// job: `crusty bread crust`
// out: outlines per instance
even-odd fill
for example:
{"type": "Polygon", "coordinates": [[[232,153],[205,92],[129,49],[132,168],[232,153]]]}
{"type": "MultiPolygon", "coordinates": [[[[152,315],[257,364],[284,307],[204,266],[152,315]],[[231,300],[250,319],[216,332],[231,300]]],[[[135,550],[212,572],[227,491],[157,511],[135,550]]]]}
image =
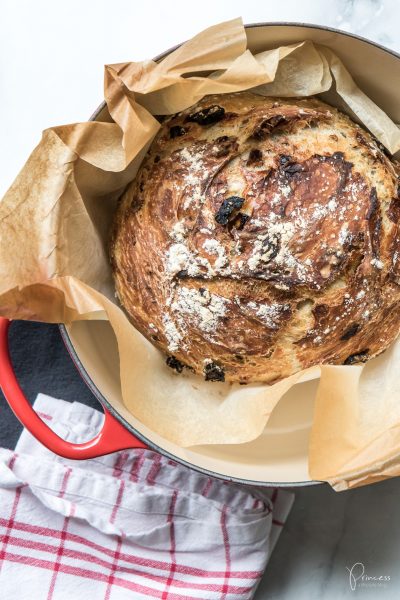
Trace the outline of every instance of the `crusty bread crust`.
{"type": "Polygon", "coordinates": [[[170,357],[168,363],[180,372],[183,364],[207,379],[237,382],[275,382],[300,370],[319,363],[348,364],[365,361],[383,351],[399,333],[400,242],[397,167],[368,133],[340,112],[316,99],[272,99],[246,92],[204,97],[196,106],[165,120],[134,181],[127,187],[117,212],[111,243],[111,259],[118,297],[136,328],[170,357]]]}

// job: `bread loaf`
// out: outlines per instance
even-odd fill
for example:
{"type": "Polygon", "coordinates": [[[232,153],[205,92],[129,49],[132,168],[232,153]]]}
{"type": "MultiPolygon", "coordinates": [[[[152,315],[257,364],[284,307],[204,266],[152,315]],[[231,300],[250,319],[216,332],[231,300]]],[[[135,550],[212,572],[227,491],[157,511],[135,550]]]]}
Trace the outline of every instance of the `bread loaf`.
{"type": "Polygon", "coordinates": [[[118,297],[136,328],[168,356],[167,363],[178,371],[186,367],[210,380],[237,382],[275,382],[300,370],[321,363],[349,365],[365,361],[383,351],[399,333],[400,255],[398,168],[370,135],[338,110],[316,99],[273,99],[245,92],[204,97],[198,104],[165,120],[136,177],[122,196],[115,220],[111,244],[111,259],[118,297]]]}

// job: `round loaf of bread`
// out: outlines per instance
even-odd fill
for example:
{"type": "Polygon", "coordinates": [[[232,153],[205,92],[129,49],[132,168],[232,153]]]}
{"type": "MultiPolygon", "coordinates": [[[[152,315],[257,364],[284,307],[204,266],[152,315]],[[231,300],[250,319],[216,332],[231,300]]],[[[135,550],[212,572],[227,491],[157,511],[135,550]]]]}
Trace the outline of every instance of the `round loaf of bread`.
{"type": "Polygon", "coordinates": [[[334,108],[316,99],[276,99],[245,92],[204,97],[198,104],[163,121],[160,130],[133,181],[122,196],[116,216],[111,245],[111,259],[117,294],[135,327],[168,356],[167,363],[179,372],[186,367],[210,380],[245,383],[256,382],[272,383],[313,365],[324,363],[348,365],[365,361],[383,351],[399,333],[400,286],[400,206],[397,167],[370,134],[334,108]]]}

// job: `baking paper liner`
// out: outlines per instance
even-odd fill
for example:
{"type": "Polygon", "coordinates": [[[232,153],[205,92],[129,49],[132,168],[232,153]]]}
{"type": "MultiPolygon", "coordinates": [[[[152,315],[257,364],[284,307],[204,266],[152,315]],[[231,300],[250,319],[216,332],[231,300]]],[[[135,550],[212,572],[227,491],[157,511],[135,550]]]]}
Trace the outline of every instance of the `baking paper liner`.
{"type": "Polygon", "coordinates": [[[154,115],[167,115],[186,109],[205,95],[253,89],[256,93],[273,96],[308,96],[329,91],[330,102],[346,106],[349,113],[373,133],[392,154],[400,150],[400,131],[390,118],[357,87],[345,67],[329,48],[316,45],[308,41],[270,50],[254,55],[247,48],[246,33],[240,18],[208,28],[158,62],[123,63],[105,66],[105,95],[108,112],[101,122],[88,122],[56,127],[44,131],[42,139],[0,204],[0,314],[8,318],[70,323],[75,320],[109,319],[118,343],[123,401],[132,414],[158,434],[182,446],[249,442],[260,435],[273,409],[285,392],[298,382],[311,377],[320,377],[309,454],[310,477],[328,481],[337,490],[364,484],[400,474],[400,383],[396,377],[400,364],[400,341],[365,366],[323,366],[299,373],[274,385],[237,385],[207,382],[194,375],[178,375],[165,365],[165,357],[134,329],[116,302],[107,249],[110,226],[118,197],[133,178],[160,125],[154,115]]]}

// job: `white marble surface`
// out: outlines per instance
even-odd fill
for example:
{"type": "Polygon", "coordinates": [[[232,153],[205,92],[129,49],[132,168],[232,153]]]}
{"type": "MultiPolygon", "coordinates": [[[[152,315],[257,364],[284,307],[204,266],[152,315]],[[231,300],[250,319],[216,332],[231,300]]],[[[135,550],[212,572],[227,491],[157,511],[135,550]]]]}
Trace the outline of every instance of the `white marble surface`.
{"type": "Polygon", "coordinates": [[[0,130],[1,134],[0,155],[0,197],[6,191],[33,147],[39,141],[42,130],[52,125],[86,120],[102,98],[103,64],[152,57],[214,23],[239,16],[247,23],[262,21],[295,21],[327,25],[352,31],[372,38],[395,49],[400,49],[399,27],[400,9],[398,0],[287,0],[280,2],[269,0],[198,0],[194,2],[175,0],[169,3],[162,0],[145,1],[135,0],[69,0],[65,2],[58,0],[1,0],[0,27],[0,130]]]}
{"type": "MultiPolygon", "coordinates": [[[[346,492],[336,493],[327,484],[295,490],[296,498],[290,515],[255,596],[255,600],[345,600],[353,598],[371,600],[398,600],[400,596],[400,577],[399,570],[400,548],[400,521],[399,512],[400,480],[398,478],[346,492]],[[366,577],[390,577],[387,581],[358,579],[353,592],[350,586],[349,571],[357,563],[363,563],[366,577]]],[[[357,577],[363,567],[356,567],[353,572],[357,577]]]]}
{"type": "MultiPolygon", "coordinates": [[[[54,0],[1,0],[0,37],[0,132],[0,195],[6,191],[34,145],[39,141],[41,130],[52,125],[87,119],[102,97],[102,64],[151,57],[213,23],[241,15],[246,23],[261,21],[296,21],[327,25],[358,33],[400,52],[400,2],[395,0],[287,0],[280,2],[253,0],[234,0],[224,1],[204,0],[191,3],[186,0],[141,2],[129,0],[68,1],[54,0]]],[[[400,552],[400,521],[399,512],[400,480],[396,479],[356,490],[337,494],[326,485],[297,489],[294,507],[256,596],[256,600],[333,600],[356,597],[395,599],[400,598],[400,578],[398,571],[400,552]],[[348,570],[356,563],[363,563],[367,577],[391,577],[386,583],[358,579],[354,592],[350,588],[348,570]]]]}

